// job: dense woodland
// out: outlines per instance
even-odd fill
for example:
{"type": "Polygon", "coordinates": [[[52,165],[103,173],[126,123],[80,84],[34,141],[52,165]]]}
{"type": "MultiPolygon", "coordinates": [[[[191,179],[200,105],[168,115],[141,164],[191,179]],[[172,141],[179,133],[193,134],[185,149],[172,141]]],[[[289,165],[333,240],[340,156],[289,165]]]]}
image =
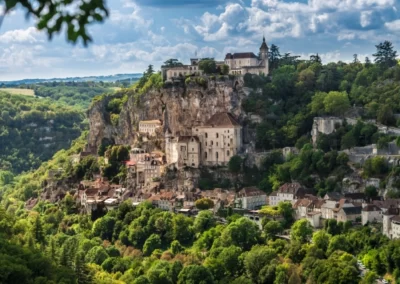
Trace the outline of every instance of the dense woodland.
{"type": "MultiPolygon", "coordinates": [[[[117,146],[103,144],[98,154],[112,156],[110,166],[105,166],[100,159],[90,156],[73,165],[69,158],[83,149],[85,142],[85,132],[66,150],[62,150],[35,171],[14,177],[10,172],[2,171],[0,175],[0,283],[248,283],[373,283],[379,275],[395,281],[400,279],[400,241],[391,241],[381,234],[379,228],[355,226],[329,219],[322,230],[314,232],[306,220],[294,221],[291,204],[283,203],[276,207],[265,207],[262,230],[254,223],[229,209],[223,211],[227,224],[206,209],[195,218],[156,209],[146,202],[134,208],[128,201],[110,213],[100,209],[90,215],[80,215],[73,191],[57,204],[41,201],[30,211],[24,210],[24,201],[38,196],[50,169],[63,169],[59,179],[75,180],[90,179],[100,170],[111,179],[121,177],[124,173],[119,158],[127,150],[117,146]],[[356,260],[361,260],[370,270],[364,278],[360,278],[356,260]],[[289,234],[291,240],[277,238],[281,234],[289,234]]],[[[353,126],[343,124],[333,135],[321,136],[315,149],[310,144],[310,133],[313,116],[326,115],[344,116],[356,106],[363,118],[373,118],[386,125],[398,125],[394,115],[400,111],[400,68],[394,59],[396,55],[390,43],[386,42],[377,46],[374,64],[368,59],[361,63],[355,55],[353,63],[331,63],[324,65],[317,54],[306,61],[287,54],[280,56],[277,46],[271,46],[270,64],[272,68],[271,77],[244,75],[246,87],[260,88],[262,92],[253,92],[243,104],[245,111],[260,115],[264,121],[259,125],[247,124],[256,134],[256,147],[261,150],[272,150],[287,146],[296,146],[300,152],[285,161],[279,151],[275,151],[264,160],[261,168],[247,168],[245,159],[234,157],[226,170],[241,176],[236,185],[227,183],[224,187],[240,187],[244,185],[257,185],[268,193],[285,182],[296,180],[316,189],[320,196],[329,191],[337,191],[340,179],[355,169],[349,167],[347,155],[337,151],[351,147],[376,143],[382,148],[395,138],[379,134],[375,125],[360,122],[353,126]]],[[[9,131],[12,127],[35,117],[34,123],[46,122],[49,115],[62,126],[69,110],[62,113],[59,106],[54,117],[51,101],[2,94],[7,99],[2,104],[1,119],[7,118],[9,131]]],[[[113,123],[118,121],[120,111],[128,96],[139,96],[153,87],[160,88],[164,86],[159,73],[154,73],[151,65],[142,78],[133,87],[119,92],[114,96],[105,94],[93,100],[107,99],[107,110],[113,123]]],[[[385,178],[399,176],[400,168],[390,168],[377,157],[363,166],[363,176],[385,178]]],[[[207,189],[223,182],[203,179],[201,189],[207,189]]],[[[369,188],[367,194],[373,197],[378,193],[375,188],[369,188]]],[[[81,133],[80,122],[74,122],[71,127],[77,127],[81,133]]],[[[71,108],[74,118],[80,113],[71,108]]],[[[27,143],[19,148],[25,150],[27,143]]]]}
{"type": "Polygon", "coordinates": [[[83,123],[85,116],[83,112],[71,107],[49,100],[17,95],[13,95],[0,92],[0,170],[6,170],[15,173],[19,173],[35,169],[40,166],[42,162],[51,158],[58,150],[68,148],[73,140],[81,135],[81,131],[88,126],[83,123]]]}

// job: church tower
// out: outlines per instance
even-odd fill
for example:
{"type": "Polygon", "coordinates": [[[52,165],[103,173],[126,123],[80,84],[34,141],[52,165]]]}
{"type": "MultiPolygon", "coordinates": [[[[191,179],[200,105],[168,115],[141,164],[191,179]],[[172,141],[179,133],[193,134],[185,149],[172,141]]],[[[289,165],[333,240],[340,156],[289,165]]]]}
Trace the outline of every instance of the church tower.
{"type": "Polygon", "coordinates": [[[265,40],[265,36],[263,36],[263,40],[262,44],[260,48],[260,59],[263,63],[265,68],[264,69],[264,74],[267,75],[269,74],[269,68],[268,51],[268,47],[265,40]]]}

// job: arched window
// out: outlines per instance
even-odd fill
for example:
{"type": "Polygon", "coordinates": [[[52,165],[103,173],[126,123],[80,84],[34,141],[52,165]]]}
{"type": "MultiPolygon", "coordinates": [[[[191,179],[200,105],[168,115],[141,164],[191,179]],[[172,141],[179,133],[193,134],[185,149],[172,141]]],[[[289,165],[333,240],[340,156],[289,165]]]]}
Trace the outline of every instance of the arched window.
{"type": "Polygon", "coordinates": [[[216,134],[216,138],[219,138],[219,134],[217,132],[216,134]]]}
{"type": "Polygon", "coordinates": [[[218,161],[219,156],[218,152],[216,152],[216,158],[218,161]]]}
{"type": "Polygon", "coordinates": [[[205,134],[205,138],[208,138],[208,134],[206,132],[205,134]]]}
{"type": "Polygon", "coordinates": [[[227,151],[227,155],[229,158],[230,154],[230,151],[228,149],[227,151]]]}

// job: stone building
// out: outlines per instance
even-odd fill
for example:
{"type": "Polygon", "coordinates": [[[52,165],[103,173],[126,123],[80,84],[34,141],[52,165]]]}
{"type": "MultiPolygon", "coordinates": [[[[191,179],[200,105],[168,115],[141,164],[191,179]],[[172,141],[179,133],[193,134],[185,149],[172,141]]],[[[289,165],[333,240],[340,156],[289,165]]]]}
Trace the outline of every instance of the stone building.
{"type": "Polygon", "coordinates": [[[343,122],[343,120],[337,117],[315,117],[314,120],[312,128],[312,140],[314,145],[316,144],[318,137],[320,133],[328,135],[334,132],[337,126],[340,126],[343,122]]]}
{"type": "Polygon", "coordinates": [[[200,164],[209,166],[214,165],[226,165],[232,157],[240,152],[242,148],[242,128],[238,121],[234,118],[232,114],[227,112],[223,112],[213,115],[204,126],[192,127],[192,135],[199,137],[200,145],[200,154],[199,158],[200,164]]]}
{"type": "Polygon", "coordinates": [[[260,75],[259,74],[269,75],[268,49],[264,36],[263,41],[260,50],[260,57],[256,56],[253,52],[237,53],[230,53],[226,54],[225,59],[225,64],[229,66],[229,70],[230,74],[243,75],[247,73],[260,75]]]}
{"type": "Polygon", "coordinates": [[[160,120],[147,120],[145,121],[140,121],[139,124],[139,132],[142,133],[146,133],[151,135],[151,136],[155,135],[156,129],[158,129],[162,124],[160,120]]]}
{"type": "Polygon", "coordinates": [[[190,58],[190,65],[183,65],[172,67],[161,67],[163,79],[165,81],[170,81],[174,79],[185,78],[185,76],[196,75],[202,75],[203,71],[199,69],[198,62],[199,64],[200,59],[196,58],[192,58],[191,60],[190,58]]]}
{"type": "Polygon", "coordinates": [[[178,166],[179,168],[189,166],[194,168],[198,168],[199,166],[199,159],[200,147],[199,138],[195,136],[180,136],[178,140],[178,166]]]}

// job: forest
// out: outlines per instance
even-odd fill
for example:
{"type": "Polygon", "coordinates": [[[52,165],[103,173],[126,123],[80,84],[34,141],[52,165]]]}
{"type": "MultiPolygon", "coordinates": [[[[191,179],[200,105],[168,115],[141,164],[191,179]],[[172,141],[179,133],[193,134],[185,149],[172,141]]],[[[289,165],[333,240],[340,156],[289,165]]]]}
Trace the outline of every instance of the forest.
{"type": "Polygon", "coordinates": [[[51,158],[58,150],[70,147],[71,142],[81,135],[81,131],[88,127],[84,122],[85,116],[83,112],[71,107],[53,101],[49,99],[40,99],[32,97],[0,93],[0,170],[4,170],[9,171],[15,174],[36,169],[45,161],[51,158]]]}

